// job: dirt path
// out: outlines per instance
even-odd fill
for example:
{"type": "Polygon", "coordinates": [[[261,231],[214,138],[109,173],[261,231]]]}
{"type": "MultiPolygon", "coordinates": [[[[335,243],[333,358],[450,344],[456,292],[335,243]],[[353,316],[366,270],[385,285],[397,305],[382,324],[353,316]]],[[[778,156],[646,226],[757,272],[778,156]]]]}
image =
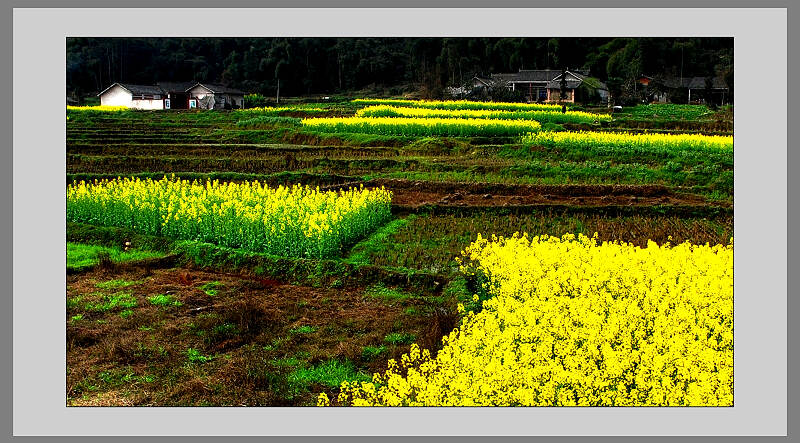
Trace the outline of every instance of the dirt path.
{"type": "MultiPolygon", "coordinates": [[[[665,186],[659,185],[513,185],[486,183],[431,182],[394,179],[377,179],[362,183],[366,186],[373,187],[383,186],[394,193],[393,204],[412,207],[424,205],[453,206],[458,207],[479,206],[483,207],[500,206],[516,206],[540,204],[587,206],[637,206],[670,205],[702,206],[709,204],[702,196],[677,194],[665,186]]],[[[331,186],[326,189],[336,189],[349,186],[346,184],[331,186]]]]}

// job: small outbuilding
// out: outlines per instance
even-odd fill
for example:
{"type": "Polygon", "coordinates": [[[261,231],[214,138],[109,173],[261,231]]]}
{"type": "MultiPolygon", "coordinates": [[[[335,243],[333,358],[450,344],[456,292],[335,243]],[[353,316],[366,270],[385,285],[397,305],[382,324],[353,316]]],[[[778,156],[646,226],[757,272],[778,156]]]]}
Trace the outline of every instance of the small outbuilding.
{"type": "Polygon", "coordinates": [[[648,95],[647,99],[651,102],[665,103],[670,101],[671,96],[677,98],[677,102],[699,103],[708,104],[713,103],[723,105],[730,101],[730,90],[724,78],[720,76],[710,77],[697,76],[680,78],[663,76],[651,77],[642,74],[638,80],[638,84],[648,88],[648,95]]]}
{"type": "Polygon", "coordinates": [[[197,83],[186,91],[189,98],[189,108],[210,109],[227,109],[242,108],[244,104],[244,92],[234,88],[230,88],[222,85],[206,83],[197,83]]]}

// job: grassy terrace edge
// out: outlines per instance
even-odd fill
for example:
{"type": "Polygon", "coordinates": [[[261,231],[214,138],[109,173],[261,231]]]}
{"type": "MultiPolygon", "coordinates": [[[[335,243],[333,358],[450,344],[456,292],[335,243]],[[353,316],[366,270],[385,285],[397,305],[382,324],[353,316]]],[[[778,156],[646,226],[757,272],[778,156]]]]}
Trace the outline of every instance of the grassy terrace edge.
{"type": "Polygon", "coordinates": [[[317,174],[302,172],[294,172],[289,171],[270,174],[264,174],[229,172],[213,172],[209,173],[187,172],[176,172],[172,173],[158,172],[126,173],[66,173],[66,184],[82,181],[103,180],[119,178],[160,179],[166,175],[185,180],[253,181],[257,180],[270,185],[304,183],[312,182],[316,185],[340,185],[346,183],[363,181],[361,177],[330,174],[317,174]]]}
{"type": "Polygon", "coordinates": [[[82,223],[67,222],[67,241],[106,246],[115,246],[129,242],[131,248],[162,252],[170,259],[150,263],[146,261],[127,264],[146,267],[158,263],[163,266],[192,266],[219,272],[228,272],[260,278],[270,278],[294,284],[309,284],[313,286],[329,286],[333,285],[362,286],[381,282],[406,288],[438,291],[450,280],[451,276],[410,269],[392,268],[368,264],[347,262],[343,258],[329,259],[288,258],[219,246],[208,243],[140,234],[130,229],[94,225],[82,223]]]}

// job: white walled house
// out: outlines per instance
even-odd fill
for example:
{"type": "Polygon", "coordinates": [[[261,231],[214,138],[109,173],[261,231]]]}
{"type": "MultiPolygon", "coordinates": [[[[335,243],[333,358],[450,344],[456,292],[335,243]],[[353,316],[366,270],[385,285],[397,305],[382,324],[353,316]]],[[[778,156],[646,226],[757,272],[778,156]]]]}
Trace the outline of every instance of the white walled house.
{"type": "Polygon", "coordinates": [[[198,83],[186,91],[189,97],[189,108],[195,107],[202,109],[225,109],[242,108],[244,103],[244,91],[215,84],[203,83],[198,83]]]}
{"type": "Polygon", "coordinates": [[[124,106],[135,109],[164,109],[164,92],[157,86],[138,85],[118,83],[114,83],[99,94],[101,106],[124,106]]]}
{"type": "Polygon", "coordinates": [[[110,106],[124,106],[134,109],[150,110],[167,109],[229,109],[242,108],[244,104],[244,91],[216,84],[203,84],[196,82],[161,82],[153,86],[122,83],[115,83],[99,93],[101,105],[110,106]]]}

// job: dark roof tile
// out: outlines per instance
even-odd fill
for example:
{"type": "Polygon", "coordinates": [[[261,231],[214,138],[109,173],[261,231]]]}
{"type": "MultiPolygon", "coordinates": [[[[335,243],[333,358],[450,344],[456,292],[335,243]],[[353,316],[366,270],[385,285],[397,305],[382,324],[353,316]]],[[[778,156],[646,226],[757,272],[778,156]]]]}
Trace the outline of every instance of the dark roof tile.
{"type": "Polygon", "coordinates": [[[198,83],[194,81],[189,81],[187,82],[158,82],[157,85],[159,87],[165,92],[184,92],[198,83]]]}
{"type": "MultiPolygon", "coordinates": [[[[692,89],[705,89],[705,77],[699,76],[694,77],[689,77],[681,79],[679,78],[665,78],[662,82],[666,87],[673,88],[678,88],[680,87],[692,89]]],[[[728,87],[723,78],[719,77],[712,78],[712,88],[717,89],[727,89],[728,87]]]]}
{"type": "Polygon", "coordinates": [[[244,95],[245,93],[239,89],[233,88],[218,84],[204,83],[198,83],[198,84],[207,88],[215,93],[224,93],[231,94],[244,95]]]}
{"type": "Polygon", "coordinates": [[[164,92],[157,86],[144,85],[140,85],[124,83],[117,83],[121,86],[129,91],[134,95],[160,95],[164,92]]]}
{"type": "Polygon", "coordinates": [[[545,83],[552,80],[556,77],[561,74],[562,70],[552,70],[549,69],[545,70],[521,70],[516,73],[503,73],[491,74],[491,79],[501,82],[538,82],[545,83]]]}

